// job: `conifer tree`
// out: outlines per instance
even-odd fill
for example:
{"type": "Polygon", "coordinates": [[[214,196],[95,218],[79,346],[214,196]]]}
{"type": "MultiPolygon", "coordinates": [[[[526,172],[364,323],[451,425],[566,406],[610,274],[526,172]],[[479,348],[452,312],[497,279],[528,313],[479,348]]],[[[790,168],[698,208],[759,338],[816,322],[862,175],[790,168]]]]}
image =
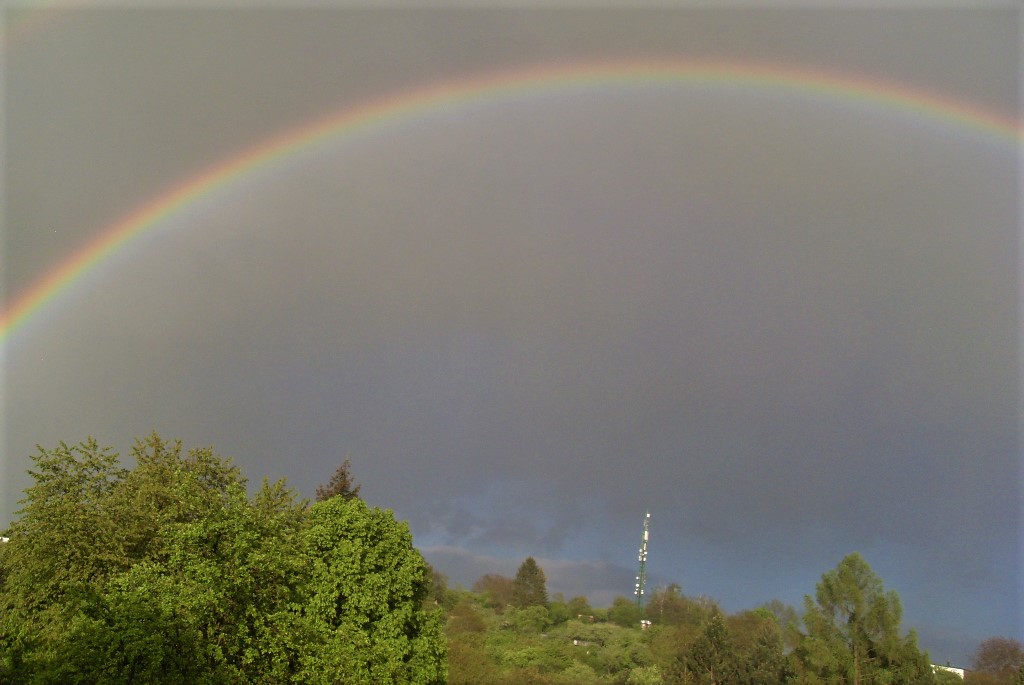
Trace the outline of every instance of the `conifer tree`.
{"type": "Polygon", "coordinates": [[[513,604],[517,607],[522,608],[530,606],[547,606],[546,578],[544,572],[537,564],[533,557],[527,557],[520,566],[513,581],[513,604]]]}
{"type": "Polygon", "coordinates": [[[735,682],[738,674],[738,662],[728,630],[719,611],[713,610],[711,617],[703,632],[690,648],[686,658],[686,667],[696,683],[710,685],[735,682]]]}
{"type": "Polygon", "coordinates": [[[332,497],[340,496],[346,499],[351,499],[358,498],[358,494],[361,486],[356,484],[352,478],[350,471],[351,467],[350,459],[346,458],[339,466],[328,483],[327,485],[319,485],[316,490],[316,501],[321,502],[332,497]]]}

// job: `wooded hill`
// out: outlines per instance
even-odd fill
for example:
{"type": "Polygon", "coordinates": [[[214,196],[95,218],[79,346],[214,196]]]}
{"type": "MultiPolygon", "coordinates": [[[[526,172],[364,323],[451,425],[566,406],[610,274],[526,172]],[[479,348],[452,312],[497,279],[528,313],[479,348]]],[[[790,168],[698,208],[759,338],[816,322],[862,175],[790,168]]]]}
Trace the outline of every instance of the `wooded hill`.
{"type": "MultiPolygon", "coordinates": [[[[486,574],[469,590],[448,588],[444,576],[429,567],[414,546],[408,527],[389,511],[366,506],[345,460],[311,505],[281,483],[264,482],[252,495],[238,467],[208,449],[190,450],[153,434],[132,447],[133,468],[123,467],[117,454],[92,440],[38,451],[30,471],[33,481],[0,549],[0,682],[12,684],[151,683],[381,685],[405,683],[674,685],[679,684],[927,685],[961,680],[951,673],[934,673],[913,632],[902,632],[900,600],[855,552],[825,574],[800,611],[776,601],[748,611],[726,614],[713,599],[685,596],[677,585],[654,591],[642,611],[632,598],[619,597],[607,608],[592,608],[584,597],[548,596],[543,568],[527,557],[514,578],[486,574]]],[[[966,678],[976,685],[1024,685],[1024,649],[1009,639],[1009,651],[991,640],[979,647],[979,670],[966,678]]]]}
{"type": "Polygon", "coordinates": [[[432,597],[446,608],[450,681],[453,685],[477,683],[611,684],[645,685],[687,683],[762,685],[785,683],[937,683],[926,655],[917,648],[915,633],[901,634],[899,599],[893,591],[886,591],[861,556],[853,553],[823,577],[813,601],[809,597],[803,623],[794,609],[776,601],[759,608],[727,615],[713,599],[685,596],[676,585],[653,592],[642,613],[634,600],[619,596],[609,608],[591,608],[583,597],[523,601],[519,588],[526,577],[534,588],[544,573],[528,558],[514,579],[485,574],[470,591],[449,591],[436,577],[432,597]]]}

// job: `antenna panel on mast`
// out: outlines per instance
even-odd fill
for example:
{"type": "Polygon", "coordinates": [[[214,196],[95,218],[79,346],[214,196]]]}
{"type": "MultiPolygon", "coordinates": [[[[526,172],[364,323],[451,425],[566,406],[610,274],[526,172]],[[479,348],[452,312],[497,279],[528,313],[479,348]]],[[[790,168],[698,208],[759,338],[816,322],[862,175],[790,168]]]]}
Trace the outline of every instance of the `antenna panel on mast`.
{"type": "Polygon", "coordinates": [[[646,581],[646,565],[649,536],[649,529],[650,513],[648,509],[644,518],[642,539],[638,557],[639,567],[634,590],[637,600],[637,605],[639,609],[643,610],[643,605],[646,581]]]}

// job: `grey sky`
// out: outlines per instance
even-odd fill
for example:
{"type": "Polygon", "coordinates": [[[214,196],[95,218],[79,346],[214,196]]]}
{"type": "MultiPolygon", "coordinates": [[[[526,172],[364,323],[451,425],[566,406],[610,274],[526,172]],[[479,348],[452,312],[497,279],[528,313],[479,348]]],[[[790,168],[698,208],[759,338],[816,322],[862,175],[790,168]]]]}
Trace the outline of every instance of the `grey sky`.
{"type": "MultiPolygon", "coordinates": [[[[773,90],[615,87],[522,97],[440,112],[311,150],[218,191],[104,263],[9,340],[5,353],[4,516],[11,517],[33,446],[94,435],[121,448],[152,430],[234,456],[252,479],[283,476],[308,496],[347,454],[367,499],[409,520],[419,545],[455,581],[470,585],[483,571],[511,572],[528,553],[545,561],[553,590],[605,600],[630,591],[643,510],[652,509],[651,579],[717,598],[731,611],[778,597],[795,605],[844,554],[858,549],[905,602],[905,620],[936,659],[962,665],[978,641],[992,635],[1022,636],[1017,310],[1019,155],[1011,141],[864,104],[773,90]]],[[[1019,88],[1019,12],[1011,8],[879,10],[626,9],[202,9],[195,6],[141,11],[116,8],[7,13],[4,285],[11,298],[103,229],[173,185],[280,132],[353,105],[430,84],[527,65],[666,57],[785,63],[895,81],[1016,117],[1019,88]]]]}

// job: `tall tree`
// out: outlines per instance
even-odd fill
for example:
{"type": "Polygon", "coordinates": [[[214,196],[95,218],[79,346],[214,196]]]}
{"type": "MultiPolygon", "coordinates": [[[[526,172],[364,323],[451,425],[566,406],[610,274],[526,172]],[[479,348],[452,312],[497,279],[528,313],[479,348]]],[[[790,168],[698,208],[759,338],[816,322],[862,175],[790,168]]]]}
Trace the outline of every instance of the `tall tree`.
{"type": "Polygon", "coordinates": [[[520,566],[513,581],[513,604],[520,608],[531,606],[547,606],[546,576],[532,556],[526,558],[520,566]]]}
{"type": "Polygon", "coordinates": [[[736,682],[739,675],[739,663],[727,628],[719,611],[714,610],[703,632],[692,645],[685,656],[686,672],[693,676],[693,682],[703,685],[716,685],[736,682]]]}
{"type": "Polygon", "coordinates": [[[327,484],[316,486],[316,501],[321,502],[329,498],[339,496],[345,499],[352,499],[357,498],[361,486],[356,484],[351,475],[351,464],[349,458],[345,458],[339,466],[327,484]]]}
{"type": "Polygon", "coordinates": [[[806,681],[858,685],[898,682],[903,683],[933,683],[934,679],[927,655],[918,651],[916,634],[911,630],[907,636],[899,635],[902,610],[899,598],[895,591],[886,591],[882,581],[859,554],[853,553],[844,558],[835,569],[825,573],[817,586],[815,598],[805,596],[805,622],[807,634],[795,653],[806,681]]]}

